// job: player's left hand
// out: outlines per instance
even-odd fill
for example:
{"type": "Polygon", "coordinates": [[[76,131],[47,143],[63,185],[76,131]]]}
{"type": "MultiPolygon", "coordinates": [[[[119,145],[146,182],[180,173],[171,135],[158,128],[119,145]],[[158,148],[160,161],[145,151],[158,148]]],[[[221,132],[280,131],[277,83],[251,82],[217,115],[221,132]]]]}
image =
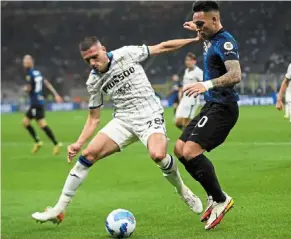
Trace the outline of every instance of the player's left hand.
{"type": "Polygon", "coordinates": [[[63,101],[62,97],[58,95],[55,96],[55,101],[58,103],[62,103],[63,101]]]}
{"type": "Polygon", "coordinates": [[[195,98],[200,94],[206,92],[207,90],[203,84],[199,82],[197,83],[195,83],[187,85],[184,87],[183,88],[183,92],[188,96],[192,96],[192,94],[195,98]]]}
{"type": "Polygon", "coordinates": [[[68,163],[71,163],[73,159],[80,151],[82,147],[82,145],[81,145],[77,142],[75,143],[74,143],[68,146],[67,149],[67,159],[68,163]]]}
{"type": "Polygon", "coordinates": [[[196,24],[192,21],[188,21],[183,24],[184,29],[186,29],[192,31],[197,31],[197,29],[196,24]]]}
{"type": "Polygon", "coordinates": [[[280,112],[283,108],[283,104],[282,100],[278,99],[276,103],[276,107],[280,112]]]}

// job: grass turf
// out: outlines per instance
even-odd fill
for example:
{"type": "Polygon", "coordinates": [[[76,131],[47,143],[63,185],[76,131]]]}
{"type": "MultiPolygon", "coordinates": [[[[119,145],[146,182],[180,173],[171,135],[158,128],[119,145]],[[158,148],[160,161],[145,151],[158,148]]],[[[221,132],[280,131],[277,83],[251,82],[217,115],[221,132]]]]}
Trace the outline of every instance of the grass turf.
{"type": "MultiPolygon", "coordinates": [[[[99,162],[93,167],[86,181],[79,190],[74,200],[67,210],[64,222],[58,226],[48,223],[40,225],[31,220],[31,213],[43,209],[48,205],[54,205],[58,198],[64,182],[71,167],[66,161],[65,146],[60,156],[52,156],[52,144],[38,128],[39,135],[46,145],[35,155],[30,154],[32,141],[29,135],[21,126],[21,114],[2,115],[2,239],[27,238],[31,239],[104,238],[108,237],[104,227],[104,221],[109,212],[117,208],[124,208],[133,212],[137,221],[137,228],[132,238],[177,238],[230,239],[237,238],[260,239],[291,238],[291,211],[290,204],[291,198],[290,161],[291,157],[290,138],[290,123],[272,107],[241,107],[239,121],[227,140],[225,144],[208,154],[214,164],[223,189],[235,199],[235,208],[224,219],[221,225],[211,231],[205,232],[203,224],[199,222],[199,216],[191,213],[162,176],[160,171],[150,159],[142,143],[135,143],[123,151],[99,162]]],[[[47,119],[57,138],[67,144],[75,140],[82,128],[87,116],[87,111],[76,111],[74,112],[47,112],[47,119]]],[[[174,127],[172,119],[172,109],[167,109],[165,113],[169,139],[169,152],[172,153],[175,141],[180,136],[180,131],[174,127]]],[[[206,195],[201,188],[185,171],[179,163],[180,171],[187,185],[205,202],[206,195]]],[[[103,110],[101,127],[111,119],[111,110],[103,110]]]]}

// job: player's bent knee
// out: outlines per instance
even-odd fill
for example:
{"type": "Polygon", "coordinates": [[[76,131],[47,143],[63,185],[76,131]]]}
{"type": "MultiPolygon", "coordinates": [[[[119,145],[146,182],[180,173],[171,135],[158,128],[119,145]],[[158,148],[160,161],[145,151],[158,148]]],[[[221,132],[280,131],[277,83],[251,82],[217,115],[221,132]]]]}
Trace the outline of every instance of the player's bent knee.
{"type": "Polygon", "coordinates": [[[203,153],[204,153],[205,150],[198,144],[194,142],[187,142],[184,147],[183,150],[183,157],[187,160],[189,160],[195,158],[199,155],[203,153]]]}
{"type": "Polygon", "coordinates": [[[153,159],[155,162],[159,162],[162,161],[165,157],[166,159],[166,152],[160,150],[158,151],[154,151],[150,152],[150,156],[152,160],[153,159]]]}
{"type": "Polygon", "coordinates": [[[175,145],[174,152],[174,154],[177,156],[175,157],[181,158],[183,155],[183,149],[185,144],[182,140],[178,140],[175,145]]]}
{"type": "Polygon", "coordinates": [[[182,121],[179,117],[177,120],[176,118],[175,125],[178,127],[182,125],[182,121]]]}
{"type": "Polygon", "coordinates": [[[30,124],[29,120],[25,118],[24,118],[22,122],[23,126],[26,127],[30,124]]]}
{"type": "Polygon", "coordinates": [[[101,158],[100,155],[101,155],[99,151],[93,150],[86,148],[88,149],[83,150],[82,154],[85,158],[93,163],[95,162],[101,158]]]}

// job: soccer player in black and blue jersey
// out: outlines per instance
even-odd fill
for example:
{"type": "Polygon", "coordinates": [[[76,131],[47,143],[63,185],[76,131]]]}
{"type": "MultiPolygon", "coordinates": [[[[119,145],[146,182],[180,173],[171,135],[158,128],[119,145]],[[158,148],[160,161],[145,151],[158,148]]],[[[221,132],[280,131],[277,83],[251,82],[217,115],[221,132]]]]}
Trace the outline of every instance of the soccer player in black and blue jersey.
{"type": "Polygon", "coordinates": [[[196,97],[200,94],[204,93],[206,103],[199,114],[193,119],[185,129],[175,146],[175,153],[181,162],[192,177],[200,183],[208,195],[208,200],[207,207],[200,220],[206,222],[205,229],[208,230],[213,228],[220,223],[225,214],[231,209],[234,203],[233,199],[222,190],[219,183],[212,163],[204,154],[205,151],[209,152],[224,142],[230,131],[236,123],[239,115],[239,111],[237,101],[240,99],[234,89],[234,85],[241,81],[241,73],[237,43],[231,34],[224,29],[220,21],[220,15],[218,2],[212,1],[196,1],[193,6],[193,21],[184,23],[184,28],[189,30],[196,31],[198,35],[204,42],[204,81],[188,85],[183,90],[187,95],[196,97]]]}
{"type": "Polygon", "coordinates": [[[29,94],[30,102],[30,107],[26,113],[25,117],[23,119],[23,123],[24,127],[28,130],[29,134],[31,135],[35,142],[33,146],[32,152],[35,153],[41,148],[43,144],[40,140],[31,124],[31,120],[35,119],[40,128],[42,129],[51,140],[55,146],[54,145],[53,154],[55,155],[59,153],[61,148],[62,144],[57,141],[51,129],[47,124],[45,117],[44,101],[43,92],[43,83],[47,87],[54,96],[57,102],[62,102],[62,99],[51,84],[46,80],[38,70],[34,69],[34,60],[30,55],[26,55],[23,59],[23,65],[26,74],[25,78],[27,83],[24,87],[24,91],[25,91],[29,94]]]}

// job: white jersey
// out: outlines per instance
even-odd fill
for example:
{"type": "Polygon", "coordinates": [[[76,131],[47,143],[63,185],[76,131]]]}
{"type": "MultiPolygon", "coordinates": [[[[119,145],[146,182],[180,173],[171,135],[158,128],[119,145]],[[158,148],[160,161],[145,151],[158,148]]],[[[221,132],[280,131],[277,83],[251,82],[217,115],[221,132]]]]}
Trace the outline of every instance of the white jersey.
{"type": "Polygon", "coordinates": [[[291,94],[291,63],[290,63],[287,70],[285,77],[289,80],[289,82],[288,86],[286,90],[286,94],[291,94]]]}
{"type": "Polygon", "coordinates": [[[183,86],[185,86],[192,83],[201,82],[203,81],[203,71],[197,66],[195,66],[193,70],[191,70],[188,68],[185,69],[185,72],[183,78],[183,86]]]}
{"type": "Polygon", "coordinates": [[[131,117],[135,118],[140,117],[144,118],[157,113],[163,113],[163,108],[161,105],[159,98],[157,98],[151,85],[140,62],[145,60],[149,55],[149,51],[146,45],[140,46],[126,46],[108,53],[108,56],[110,60],[109,70],[102,74],[92,70],[86,83],[88,91],[91,96],[89,102],[89,108],[93,108],[102,105],[102,99],[104,94],[110,96],[115,108],[114,113],[114,117],[124,119],[131,117]]]}

